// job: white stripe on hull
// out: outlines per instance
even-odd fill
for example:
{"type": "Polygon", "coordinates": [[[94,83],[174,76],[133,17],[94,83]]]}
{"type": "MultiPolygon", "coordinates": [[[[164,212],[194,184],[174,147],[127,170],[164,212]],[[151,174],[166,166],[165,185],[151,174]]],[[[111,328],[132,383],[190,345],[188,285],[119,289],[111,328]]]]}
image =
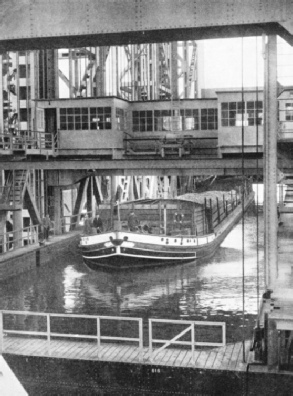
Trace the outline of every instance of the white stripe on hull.
{"type": "MultiPolygon", "coordinates": [[[[178,261],[194,259],[196,258],[196,252],[183,252],[186,254],[192,254],[195,256],[187,256],[183,257],[177,256],[161,256],[143,255],[124,253],[121,252],[121,247],[123,247],[123,244],[120,248],[120,246],[116,247],[116,252],[112,254],[103,255],[95,256],[87,256],[83,255],[82,257],[88,260],[105,258],[117,256],[122,257],[139,258],[161,260],[178,260],[178,261]]],[[[144,249],[146,250],[140,249],[135,249],[139,251],[144,251],[155,252],[155,251],[144,249]]],[[[161,252],[164,253],[169,254],[171,253],[165,252],[161,252]]]]}

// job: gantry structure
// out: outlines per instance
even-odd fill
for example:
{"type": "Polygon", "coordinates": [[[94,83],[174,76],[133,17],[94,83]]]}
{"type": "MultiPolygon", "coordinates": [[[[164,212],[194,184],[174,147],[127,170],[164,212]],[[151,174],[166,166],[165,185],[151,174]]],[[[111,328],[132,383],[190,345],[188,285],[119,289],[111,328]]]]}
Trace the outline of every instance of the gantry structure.
{"type": "MultiPolygon", "coordinates": [[[[293,0],[287,0],[143,0],[53,0],[4,0],[1,4],[2,22],[0,28],[0,42],[1,60],[0,82],[3,95],[0,95],[0,157],[1,173],[0,234],[6,231],[7,212],[13,212],[13,228],[22,229],[22,209],[28,210],[30,219],[36,225],[47,212],[54,219],[57,231],[62,229],[61,220],[65,206],[69,213],[75,215],[79,213],[86,197],[89,211],[94,210],[95,203],[116,195],[117,183],[123,182],[124,192],[129,199],[145,195],[146,183],[158,186],[161,182],[153,182],[153,175],[176,190],[176,177],[211,175],[262,175],[265,187],[265,242],[266,290],[273,290],[278,276],[277,251],[277,213],[276,184],[291,174],[292,162],[290,152],[290,124],[280,130],[279,123],[282,117],[278,115],[278,96],[288,94],[284,109],[285,121],[291,123],[290,88],[280,91],[277,79],[277,36],[281,37],[291,45],[293,36],[293,0]],[[217,92],[215,97],[204,96],[201,87],[201,43],[202,39],[240,37],[263,36],[265,67],[264,90],[252,89],[245,92],[245,101],[242,91],[217,92]],[[278,133],[283,135],[278,156],[278,133]],[[253,140],[243,140],[243,132],[253,140]],[[257,134],[251,135],[253,127],[257,134]]],[[[273,347],[269,359],[272,364],[277,357],[273,347]]]]}

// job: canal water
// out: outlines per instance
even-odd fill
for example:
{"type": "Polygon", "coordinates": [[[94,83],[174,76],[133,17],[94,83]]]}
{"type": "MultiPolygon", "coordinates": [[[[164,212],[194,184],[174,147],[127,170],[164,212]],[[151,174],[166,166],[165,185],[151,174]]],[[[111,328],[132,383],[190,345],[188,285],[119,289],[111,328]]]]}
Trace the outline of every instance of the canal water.
{"type": "MultiPolygon", "coordinates": [[[[260,216],[258,222],[253,209],[246,213],[244,221],[244,252],[242,248],[242,222],[236,225],[224,241],[212,259],[201,263],[191,263],[160,268],[149,268],[137,271],[110,272],[103,270],[92,271],[86,267],[77,251],[76,246],[72,245],[69,254],[53,257],[51,262],[0,284],[0,309],[59,313],[143,317],[144,345],[147,346],[148,318],[220,321],[227,324],[227,342],[239,341],[251,338],[257,312],[257,303],[263,292],[263,221],[260,216]],[[259,239],[257,248],[257,228],[259,228],[259,239]],[[243,284],[244,286],[244,316],[243,313],[243,284]],[[258,272],[260,281],[257,286],[258,272]]],[[[30,395],[144,395],[148,396],[157,394],[212,395],[238,395],[244,382],[239,376],[234,378],[226,376],[211,378],[211,374],[194,371],[187,374],[172,368],[162,370],[158,377],[151,367],[138,365],[134,369],[122,363],[115,366],[99,362],[68,361],[60,359],[44,359],[7,355],[6,359],[23,385],[30,395]],[[223,383],[224,379],[233,385],[230,392],[223,383]],[[187,391],[187,384],[191,390],[187,391]]],[[[45,319],[26,318],[18,320],[11,317],[11,327],[20,329],[45,331],[45,319]]],[[[95,334],[97,328],[90,323],[67,322],[55,331],[83,334],[95,334]]],[[[110,321],[105,335],[137,336],[137,329],[115,325],[110,321]]],[[[173,333],[162,327],[158,338],[172,338],[173,333]]],[[[196,337],[203,336],[196,333],[196,337]]]]}
{"type": "Polygon", "coordinates": [[[147,326],[147,318],[223,321],[227,326],[227,342],[240,341],[245,333],[246,339],[251,336],[257,312],[257,302],[263,291],[263,247],[262,218],[259,218],[259,245],[257,249],[257,223],[254,211],[250,210],[245,216],[244,225],[244,255],[242,247],[242,223],[240,222],[225,239],[213,258],[205,262],[184,264],[140,270],[119,272],[100,270],[93,271],[86,267],[74,245],[71,253],[53,258],[49,265],[43,266],[2,283],[0,290],[0,309],[33,311],[57,313],[142,317],[147,326]],[[257,293],[257,267],[259,267],[259,293],[257,293]],[[243,287],[243,258],[244,262],[244,290],[243,287]],[[244,317],[243,314],[243,289],[244,291],[244,317]]]}

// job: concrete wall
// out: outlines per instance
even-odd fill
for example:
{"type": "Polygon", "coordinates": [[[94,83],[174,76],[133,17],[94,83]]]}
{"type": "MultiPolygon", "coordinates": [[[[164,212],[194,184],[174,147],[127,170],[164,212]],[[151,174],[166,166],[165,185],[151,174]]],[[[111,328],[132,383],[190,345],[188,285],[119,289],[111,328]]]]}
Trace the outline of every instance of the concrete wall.
{"type": "Polygon", "coordinates": [[[37,266],[41,266],[46,264],[50,262],[52,258],[64,253],[65,252],[70,249],[72,250],[72,242],[76,239],[76,247],[78,243],[79,235],[75,235],[66,238],[50,244],[40,247],[39,245],[31,246],[29,251],[25,248],[20,249],[6,254],[0,258],[0,281],[4,280],[30,270],[37,266]]]}

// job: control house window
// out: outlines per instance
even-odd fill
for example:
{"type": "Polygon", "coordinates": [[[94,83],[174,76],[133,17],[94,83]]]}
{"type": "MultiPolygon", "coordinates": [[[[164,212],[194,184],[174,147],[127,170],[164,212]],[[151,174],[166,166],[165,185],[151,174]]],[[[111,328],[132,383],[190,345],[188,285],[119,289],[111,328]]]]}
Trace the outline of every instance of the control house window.
{"type": "Polygon", "coordinates": [[[154,113],[154,117],[155,131],[170,131],[171,129],[171,110],[155,110],[154,113]]]}
{"type": "Polygon", "coordinates": [[[287,102],[286,104],[285,102],[285,107],[286,121],[293,121],[293,102],[287,102]]]}
{"type": "MultiPolygon", "coordinates": [[[[144,111],[132,111],[133,129],[134,132],[161,131],[171,131],[194,130],[199,130],[200,121],[199,116],[199,109],[186,109],[174,110],[162,109],[164,110],[144,111]]],[[[216,115],[216,122],[215,119],[214,109],[210,109],[213,118],[211,122],[211,129],[215,129],[215,123],[217,129],[217,112],[216,115]]]]}
{"type": "Polygon", "coordinates": [[[263,108],[263,101],[249,101],[247,102],[223,102],[221,105],[221,117],[222,127],[232,127],[234,126],[239,127],[243,126],[247,126],[262,125],[263,121],[263,114],[262,116],[263,108]]]}
{"type": "Polygon", "coordinates": [[[60,111],[60,129],[63,130],[89,130],[88,108],[61,108],[60,111]]]}
{"type": "Polygon", "coordinates": [[[83,108],[60,108],[60,130],[84,130],[111,129],[111,107],[86,108],[82,107],[83,108]]]}
{"type": "Polygon", "coordinates": [[[218,128],[218,120],[217,109],[215,108],[209,108],[205,109],[201,109],[201,130],[217,130],[218,128]]]}
{"type": "Polygon", "coordinates": [[[20,108],[22,109],[19,109],[19,116],[20,116],[19,118],[20,122],[27,122],[28,120],[28,109],[24,108],[20,108]]]}
{"type": "Polygon", "coordinates": [[[121,131],[127,130],[126,129],[126,120],[127,112],[125,110],[118,108],[116,108],[116,115],[117,129],[121,131]]]}
{"type": "Polygon", "coordinates": [[[26,65],[19,65],[19,78],[26,78],[27,76],[27,72],[26,65]]]}
{"type": "Polygon", "coordinates": [[[242,113],[244,117],[245,120],[245,107],[243,102],[225,102],[221,104],[221,109],[222,125],[223,127],[240,126],[242,125],[242,113]],[[240,121],[240,125],[238,125],[239,123],[240,121]]]}
{"type": "Polygon", "coordinates": [[[90,108],[90,129],[93,130],[108,130],[112,128],[111,117],[111,107],[99,107],[95,108],[90,108]]]}
{"type": "Polygon", "coordinates": [[[22,100],[26,100],[28,96],[27,95],[27,87],[25,86],[20,86],[19,89],[19,99],[22,100]]]}
{"type": "Polygon", "coordinates": [[[247,104],[248,124],[250,126],[258,125],[262,125],[263,123],[263,102],[261,101],[248,101],[247,104]]]}
{"type": "Polygon", "coordinates": [[[183,121],[183,125],[182,126],[183,130],[199,130],[199,110],[197,109],[182,109],[180,110],[180,114],[181,116],[183,121]]]}
{"type": "Polygon", "coordinates": [[[140,132],[153,131],[153,112],[151,111],[133,111],[132,115],[133,117],[133,131],[136,132],[140,132]]]}

